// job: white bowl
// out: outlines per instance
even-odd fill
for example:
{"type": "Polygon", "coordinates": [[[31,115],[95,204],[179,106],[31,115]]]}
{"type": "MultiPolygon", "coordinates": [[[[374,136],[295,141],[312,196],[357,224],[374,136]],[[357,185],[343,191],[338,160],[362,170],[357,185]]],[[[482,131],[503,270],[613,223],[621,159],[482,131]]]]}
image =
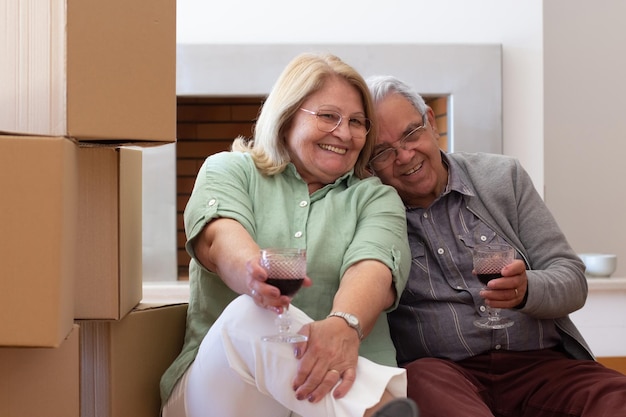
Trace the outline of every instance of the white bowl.
{"type": "Polygon", "coordinates": [[[602,277],[607,278],[615,272],[617,264],[617,256],[614,254],[587,253],[581,254],[579,256],[586,266],[586,275],[589,277],[602,277]]]}

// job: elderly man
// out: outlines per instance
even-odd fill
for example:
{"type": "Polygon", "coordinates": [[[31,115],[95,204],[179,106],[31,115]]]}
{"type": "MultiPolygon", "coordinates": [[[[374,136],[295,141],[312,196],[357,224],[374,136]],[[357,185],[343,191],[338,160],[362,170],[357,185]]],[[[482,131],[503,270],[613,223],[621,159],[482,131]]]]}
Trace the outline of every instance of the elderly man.
{"type": "Polygon", "coordinates": [[[594,361],[590,349],[567,315],[584,305],[587,293],[584,266],[572,249],[517,159],[500,155],[443,153],[439,147],[433,112],[416,92],[395,77],[378,76],[368,81],[374,99],[379,125],[378,141],[369,168],[384,182],[397,190],[406,207],[409,241],[413,257],[411,274],[397,310],[388,315],[399,363],[408,370],[409,397],[418,403],[422,417],[546,416],[609,416],[626,415],[626,376],[594,361]],[[501,278],[492,279],[487,286],[479,281],[473,270],[472,252],[475,247],[486,244],[507,244],[515,249],[516,259],[500,270],[501,278]],[[502,308],[501,314],[514,322],[512,326],[493,329],[478,327],[473,322],[488,315],[489,307],[502,308]]]}

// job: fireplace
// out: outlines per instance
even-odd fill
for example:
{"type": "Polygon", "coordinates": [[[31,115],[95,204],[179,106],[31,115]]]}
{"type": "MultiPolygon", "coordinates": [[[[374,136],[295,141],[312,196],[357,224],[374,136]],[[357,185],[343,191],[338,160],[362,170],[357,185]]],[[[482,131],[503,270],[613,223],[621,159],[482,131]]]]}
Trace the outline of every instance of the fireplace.
{"type": "Polygon", "coordinates": [[[438,120],[439,131],[445,133],[443,148],[452,151],[479,151],[502,153],[501,92],[501,47],[497,45],[408,45],[178,45],[177,56],[178,131],[177,136],[177,258],[179,279],[185,279],[189,257],[184,248],[184,235],[182,214],[198,170],[204,158],[210,154],[228,148],[233,138],[238,134],[251,135],[251,129],[261,103],[285,65],[296,55],[305,51],[327,51],[337,55],[360,71],[362,75],[387,74],[394,75],[414,86],[441,116],[438,120]]]}

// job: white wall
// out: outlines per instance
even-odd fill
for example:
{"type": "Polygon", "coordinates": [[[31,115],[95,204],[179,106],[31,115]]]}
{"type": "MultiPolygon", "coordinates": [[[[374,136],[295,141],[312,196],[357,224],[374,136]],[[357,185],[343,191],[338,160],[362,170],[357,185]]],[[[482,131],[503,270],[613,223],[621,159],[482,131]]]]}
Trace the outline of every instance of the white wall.
{"type": "Polygon", "coordinates": [[[618,265],[615,276],[626,277],[626,196],[624,191],[626,140],[626,28],[623,23],[626,13],[626,2],[619,0],[545,0],[544,48],[545,58],[544,90],[545,100],[545,199],[575,249],[580,252],[618,253],[618,265]]]}
{"type": "Polygon", "coordinates": [[[142,269],[143,269],[143,282],[168,281],[175,281],[178,275],[176,229],[177,225],[176,188],[176,146],[172,143],[155,146],[142,147],[142,173],[143,177],[142,188],[142,197],[143,231],[142,235],[143,249],[142,269]]]}
{"type": "Polygon", "coordinates": [[[542,61],[542,2],[538,0],[444,0],[436,1],[414,0],[390,0],[383,3],[372,0],[348,0],[340,2],[333,0],[320,0],[313,2],[297,2],[289,0],[273,0],[269,2],[260,2],[253,0],[232,0],[228,2],[208,2],[204,0],[178,0],[177,43],[190,44],[333,43],[448,43],[453,44],[498,43],[503,45],[503,119],[504,153],[518,157],[529,171],[539,191],[543,194],[542,61]]]}

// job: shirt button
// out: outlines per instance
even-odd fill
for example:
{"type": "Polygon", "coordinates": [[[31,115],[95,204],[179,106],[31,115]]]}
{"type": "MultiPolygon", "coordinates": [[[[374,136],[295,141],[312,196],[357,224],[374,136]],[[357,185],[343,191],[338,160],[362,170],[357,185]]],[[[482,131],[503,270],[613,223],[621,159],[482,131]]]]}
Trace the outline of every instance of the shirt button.
{"type": "Polygon", "coordinates": [[[211,199],[210,201],[209,199],[208,206],[211,206],[215,205],[216,201],[215,199],[211,199]]]}
{"type": "Polygon", "coordinates": [[[423,213],[423,217],[426,218],[428,218],[428,213],[423,213]]]}
{"type": "Polygon", "coordinates": [[[499,350],[503,347],[499,344],[497,344],[496,346],[495,344],[495,349],[498,350],[499,350]]]}
{"type": "Polygon", "coordinates": [[[481,312],[485,312],[486,311],[486,307],[483,305],[482,304],[479,308],[479,309],[481,312]]]}
{"type": "Polygon", "coordinates": [[[461,290],[464,288],[460,285],[458,285],[457,284],[456,289],[461,290]]]}
{"type": "Polygon", "coordinates": [[[308,204],[308,202],[306,201],[301,201],[299,204],[300,207],[306,207],[308,204]]]}
{"type": "Polygon", "coordinates": [[[483,243],[484,242],[487,240],[487,237],[483,235],[480,237],[480,239],[483,243]]]}
{"type": "Polygon", "coordinates": [[[439,255],[443,255],[445,251],[444,250],[443,248],[439,248],[437,251],[439,255]]]}
{"type": "Polygon", "coordinates": [[[293,235],[297,238],[299,238],[304,234],[300,231],[297,232],[293,235]]]}

